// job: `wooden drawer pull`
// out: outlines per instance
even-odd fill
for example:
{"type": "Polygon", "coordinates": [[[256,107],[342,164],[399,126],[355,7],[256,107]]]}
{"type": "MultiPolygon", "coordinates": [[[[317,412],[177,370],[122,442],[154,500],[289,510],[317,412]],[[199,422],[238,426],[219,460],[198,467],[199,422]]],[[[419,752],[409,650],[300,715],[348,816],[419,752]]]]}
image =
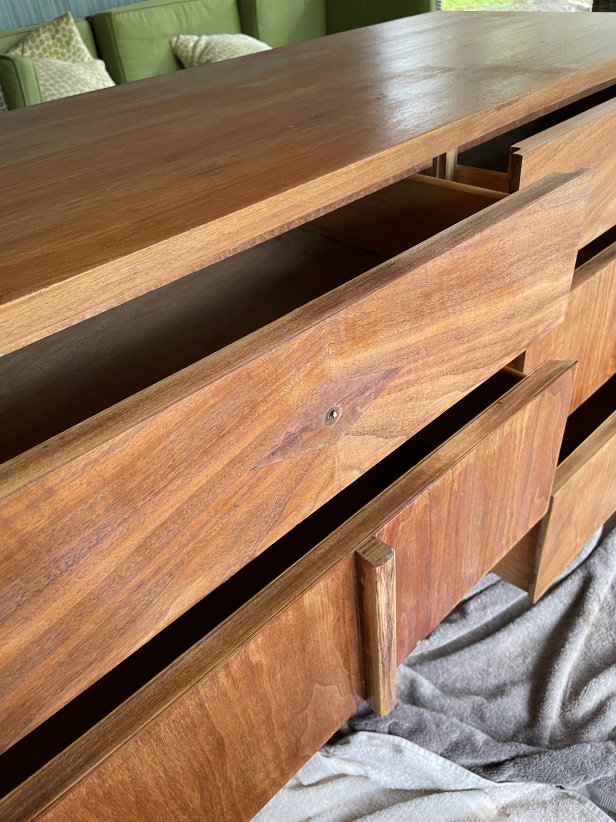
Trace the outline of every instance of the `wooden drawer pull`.
{"type": "Polygon", "coordinates": [[[367,698],[374,711],[382,717],[390,712],[396,705],[396,613],[395,552],[390,547],[372,537],[356,552],[359,589],[361,630],[363,649],[363,666],[367,698]]]}

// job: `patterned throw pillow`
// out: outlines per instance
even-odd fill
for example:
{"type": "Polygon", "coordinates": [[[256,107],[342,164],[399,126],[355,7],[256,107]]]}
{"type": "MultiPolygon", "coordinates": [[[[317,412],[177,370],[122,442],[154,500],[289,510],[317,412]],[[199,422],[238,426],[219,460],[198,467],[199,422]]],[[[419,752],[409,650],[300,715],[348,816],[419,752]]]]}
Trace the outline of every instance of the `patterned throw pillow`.
{"type": "Polygon", "coordinates": [[[185,68],[190,68],[207,63],[216,62],[264,51],[272,48],[261,41],[244,34],[219,34],[217,35],[179,35],[170,41],[173,52],[185,68]]]}
{"type": "Polygon", "coordinates": [[[16,46],[7,53],[11,55],[21,55],[31,60],[37,75],[43,102],[108,87],[115,85],[105,68],[103,61],[94,59],[82,39],[72,16],[69,12],[39,27],[30,33],[16,46]]]}
{"type": "Polygon", "coordinates": [[[8,109],[7,108],[4,96],[1,85],[0,87],[0,113],[4,112],[8,109]]]}

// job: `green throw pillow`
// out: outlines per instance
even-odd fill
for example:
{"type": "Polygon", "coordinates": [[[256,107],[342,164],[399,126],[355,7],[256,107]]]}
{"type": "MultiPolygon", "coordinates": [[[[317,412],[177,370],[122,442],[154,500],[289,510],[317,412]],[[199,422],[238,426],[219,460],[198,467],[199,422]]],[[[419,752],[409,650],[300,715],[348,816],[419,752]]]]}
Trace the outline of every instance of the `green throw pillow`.
{"type": "Polygon", "coordinates": [[[270,50],[270,46],[254,38],[244,34],[215,34],[198,36],[194,35],[180,35],[170,39],[171,47],[174,53],[185,68],[190,68],[208,63],[221,61],[263,51],[270,50]]]}
{"type": "Polygon", "coordinates": [[[19,44],[9,51],[8,55],[22,56],[30,61],[37,77],[43,102],[109,87],[115,85],[101,60],[94,59],[81,37],[71,13],[69,12],[39,27],[27,35],[19,44]]]}

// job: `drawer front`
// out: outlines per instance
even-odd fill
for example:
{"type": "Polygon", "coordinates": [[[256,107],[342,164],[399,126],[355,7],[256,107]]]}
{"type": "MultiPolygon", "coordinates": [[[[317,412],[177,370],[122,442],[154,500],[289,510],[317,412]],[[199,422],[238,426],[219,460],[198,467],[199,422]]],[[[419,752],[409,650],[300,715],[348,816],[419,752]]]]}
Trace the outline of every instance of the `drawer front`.
{"type": "Polygon", "coordinates": [[[573,380],[571,363],[547,363],[522,380],[369,503],[275,581],[0,802],[0,815],[7,820],[23,820],[47,807],[47,819],[113,820],[186,819],[248,819],[355,709],[364,695],[383,713],[395,703],[395,664],[426,634],[545,511],[573,380]],[[428,528],[426,510],[432,509],[428,528]]]}
{"type": "Polygon", "coordinates": [[[523,359],[524,372],[530,372],[546,359],[574,359],[578,361],[571,411],[575,409],[588,398],[607,380],[616,372],[616,242],[575,271],[571,294],[564,321],[528,347],[523,359]]]}
{"type": "Polygon", "coordinates": [[[611,100],[521,142],[511,149],[509,174],[510,180],[510,190],[518,190],[553,172],[565,172],[587,167],[592,173],[591,189],[580,242],[581,247],[616,224],[616,100],[611,100]]]}
{"type": "Polygon", "coordinates": [[[165,819],[249,819],[358,707],[362,690],[358,651],[358,637],[354,557],[349,553],[336,560],[336,551],[315,550],[157,677],[33,779],[14,792],[0,809],[3,820],[25,820],[83,775],[76,787],[47,813],[45,819],[114,821],[120,818],[137,822],[165,819]]]}
{"type": "Polygon", "coordinates": [[[0,677],[9,684],[3,697],[0,751],[19,739],[220,584],[323,503],[526,348],[530,341],[561,320],[566,307],[587,187],[585,175],[556,175],[501,201],[233,345],[37,447],[0,468],[0,527],[5,538],[0,557],[0,633],[4,641],[0,677]]]}
{"type": "Polygon", "coordinates": [[[616,510],[616,411],[564,461],[558,466],[548,512],[543,520],[520,541],[498,570],[503,577],[528,590],[531,599],[534,603],[547,591],[594,533],[616,510]]]}
{"type": "Polygon", "coordinates": [[[446,615],[546,511],[570,398],[574,371],[572,364],[548,363],[538,369],[493,406],[421,463],[413,472],[417,488],[408,501],[378,533],[378,538],[396,550],[397,621],[398,660],[402,660],[446,615]]]}
{"type": "Polygon", "coordinates": [[[557,467],[548,511],[540,523],[528,532],[495,569],[501,576],[529,592],[530,599],[535,602],[546,592],[579,552],[597,529],[601,527],[616,509],[616,378],[615,376],[569,417],[565,432],[562,462],[557,467]]]}
{"type": "Polygon", "coordinates": [[[534,602],[548,589],[593,534],[611,515],[616,509],[616,410],[589,438],[558,466],[549,510],[537,533],[538,539],[535,571],[530,595],[534,602]]]}

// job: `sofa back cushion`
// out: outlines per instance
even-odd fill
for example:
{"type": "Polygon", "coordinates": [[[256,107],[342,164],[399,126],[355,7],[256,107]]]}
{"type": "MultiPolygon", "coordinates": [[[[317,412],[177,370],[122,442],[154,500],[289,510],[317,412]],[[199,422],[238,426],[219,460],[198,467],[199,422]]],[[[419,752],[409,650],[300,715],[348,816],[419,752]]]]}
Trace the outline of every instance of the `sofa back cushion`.
{"type": "Polygon", "coordinates": [[[170,39],[181,34],[204,34],[237,33],[241,32],[239,12],[236,0],[150,0],[150,1],[111,10],[94,15],[92,23],[99,47],[99,52],[112,78],[119,83],[165,74],[178,70],[182,67],[170,48],[170,39]]]}
{"type": "Polygon", "coordinates": [[[238,0],[243,31],[248,34],[274,47],[289,43],[307,40],[327,34],[327,0],[238,0]]]}

